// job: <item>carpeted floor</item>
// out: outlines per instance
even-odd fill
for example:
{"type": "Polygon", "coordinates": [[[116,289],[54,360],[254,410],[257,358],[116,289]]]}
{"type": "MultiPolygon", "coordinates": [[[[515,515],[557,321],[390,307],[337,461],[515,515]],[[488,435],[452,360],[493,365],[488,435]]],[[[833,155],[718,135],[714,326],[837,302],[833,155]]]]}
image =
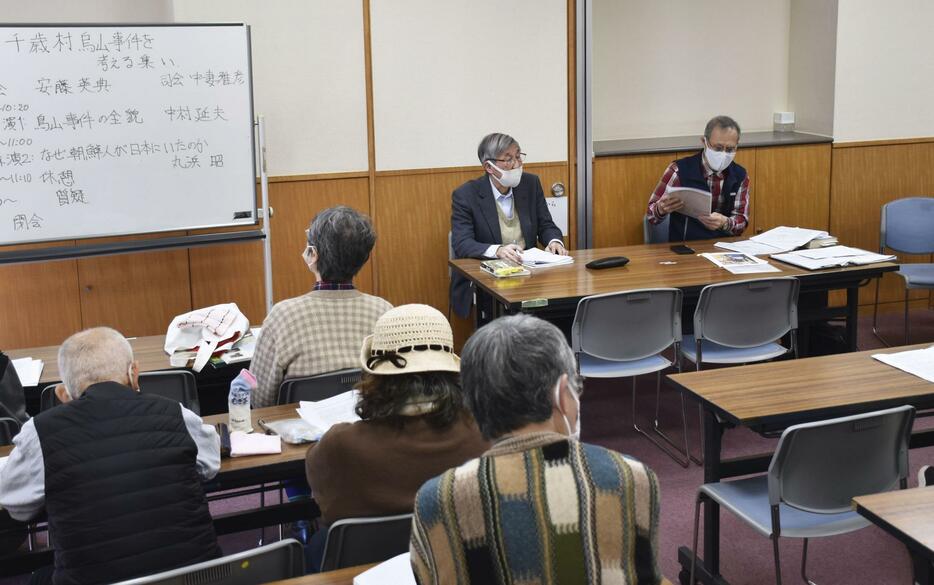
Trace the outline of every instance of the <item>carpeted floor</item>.
{"type": "MultiPolygon", "coordinates": [[[[648,441],[632,430],[630,381],[611,382],[592,380],[587,382],[582,403],[582,438],[586,441],[608,447],[646,462],[658,475],[662,494],[659,546],[660,564],[664,575],[674,582],[678,580],[677,547],[691,544],[694,496],[703,479],[701,468],[694,465],[687,469],[680,467],[648,441]]],[[[911,573],[908,554],[900,543],[874,526],[855,533],[813,541],[809,548],[809,577],[820,585],[911,585],[911,573]]],[[[775,583],[770,542],[725,513],[721,522],[721,572],[732,585],[758,585],[775,583]]],[[[776,440],[764,439],[746,430],[729,430],[724,437],[724,456],[732,456],[772,451],[776,440]]],[[[783,576],[787,583],[800,583],[801,542],[784,540],[781,548],[783,576]]],[[[666,430],[679,437],[680,427],[677,392],[663,385],[661,423],[666,430]]],[[[651,425],[654,397],[654,376],[647,376],[639,381],[637,390],[640,425],[646,428],[651,425]]],[[[934,342],[934,311],[921,309],[912,311],[912,343],[934,342]]],[[[221,544],[227,555],[257,545],[259,530],[221,537],[221,544]]],[[[214,502],[210,506],[215,514],[258,505],[258,495],[214,502]]],[[[883,346],[871,333],[871,317],[861,317],[860,322],[859,349],[871,349],[883,346]]],[[[934,462],[934,448],[911,450],[912,486],[916,485],[916,471],[921,465],[934,462]]],[[[883,333],[901,343],[901,318],[899,314],[881,315],[883,333]]],[[[698,448],[697,407],[688,402],[689,436],[693,450],[698,448]]],[[[0,579],[0,585],[25,584],[29,579],[0,579]]],[[[270,528],[266,532],[267,543],[278,538],[278,530],[270,528]]],[[[915,425],[934,425],[933,419],[920,419],[915,425]]]]}

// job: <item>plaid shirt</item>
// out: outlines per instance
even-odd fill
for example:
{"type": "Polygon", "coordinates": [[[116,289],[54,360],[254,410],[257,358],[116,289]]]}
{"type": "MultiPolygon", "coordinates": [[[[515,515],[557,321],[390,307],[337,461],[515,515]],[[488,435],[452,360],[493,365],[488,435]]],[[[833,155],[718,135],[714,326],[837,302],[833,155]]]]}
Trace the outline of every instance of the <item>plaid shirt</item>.
{"type": "Polygon", "coordinates": [[[313,290],[355,290],[355,286],[351,283],[347,282],[318,281],[313,285],[313,290]]]}
{"type": "MultiPolygon", "coordinates": [[[[748,173],[736,195],[732,212],[727,219],[727,223],[723,231],[735,236],[741,235],[746,228],[748,223],[749,189],[749,180],[748,173]]],[[[658,224],[664,219],[665,215],[660,213],[657,206],[657,202],[666,192],[670,188],[681,186],[676,162],[672,162],[667,168],[651,196],[648,204],[647,217],[652,224],[658,224]]],[[[729,172],[729,167],[723,171],[715,172],[709,168],[705,159],[701,157],[705,177],[712,196],[712,209],[719,210],[722,185],[729,172]]]]}
{"type": "Polygon", "coordinates": [[[276,405],[280,383],[286,378],[303,377],[351,367],[359,367],[359,357],[363,339],[372,333],[376,320],[393,306],[381,298],[365,294],[355,290],[315,290],[302,296],[285,300],[276,304],[265,319],[250,368],[259,384],[253,396],[253,407],[276,405]]]}

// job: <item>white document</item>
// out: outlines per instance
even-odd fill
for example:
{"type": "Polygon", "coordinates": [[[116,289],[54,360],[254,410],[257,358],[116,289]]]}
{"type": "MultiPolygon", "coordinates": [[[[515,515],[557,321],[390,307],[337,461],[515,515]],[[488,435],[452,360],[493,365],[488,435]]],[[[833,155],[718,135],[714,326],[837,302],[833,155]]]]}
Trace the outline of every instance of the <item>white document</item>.
{"type": "Polygon", "coordinates": [[[563,196],[559,197],[544,197],[552,218],[557,227],[561,230],[562,235],[568,235],[568,197],[563,196]]]}
{"type": "Polygon", "coordinates": [[[774,272],[780,272],[780,269],[757,257],[742,253],[730,252],[725,252],[721,253],[703,253],[698,255],[707,259],[719,267],[723,268],[734,274],[744,274],[774,272]]]}
{"type": "Polygon", "coordinates": [[[810,270],[814,270],[852,265],[863,265],[894,260],[896,256],[878,254],[860,250],[861,254],[856,255],[812,257],[813,253],[827,252],[833,248],[824,248],[826,249],[806,250],[773,255],[771,258],[810,270]]]}
{"type": "Polygon", "coordinates": [[[346,422],[351,423],[361,420],[355,411],[358,398],[358,390],[351,390],[321,401],[300,401],[300,408],[296,409],[301,418],[320,432],[318,439],[334,425],[346,422]]]}
{"type": "Polygon", "coordinates": [[[666,196],[676,196],[683,201],[684,207],[678,210],[678,213],[688,216],[696,218],[703,215],[708,215],[711,213],[712,199],[710,192],[688,187],[669,187],[666,191],[666,196]]]}
{"type": "Polygon", "coordinates": [[[42,360],[34,359],[30,357],[11,360],[18,377],[22,386],[26,387],[31,386],[38,386],[44,364],[42,360]]]}
{"type": "Polygon", "coordinates": [[[562,256],[555,254],[533,247],[522,252],[521,257],[523,266],[537,268],[542,267],[560,265],[573,263],[573,257],[569,256],[562,256]]]}
{"type": "Polygon", "coordinates": [[[896,256],[880,255],[864,250],[840,245],[823,248],[800,250],[796,254],[813,259],[827,259],[836,258],[843,259],[855,257],[872,256],[880,256],[884,258],[894,259],[896,256]]]}
{"type": "Polygon", "coordinates": [[[872,357],[877,360],[899,369],[908,373],[919,377],[930,382],[934,382],[934,345],[925,349],[914,350],[885,354],[873,354],[872,357]]]}
{"type": "Polygon", "coordinates": [[[816,238],[829,236],[826,231],[783,226],[781,226],[749,238],[753,241],[762,244],[766,244],[777,248],[779,252],[793,250],[802,246],[816,238]]]}
{"type": "Polygon", "coordinates": [[[353,580],[353,585],[384,585],[388,584],[397,585],[415,585],[416,583],[411,566],[410,553],[403,553],[384,562],[356,576],[353,580]]]}
{"type": "Polygon", "coordinates": [[[750,240],[741,240],[743,241],[725,242],[718,242],[713,245],[717,248],[744,253],[750,255],[770,255],[785,251],[767,244],[764,244],[750,240]]]}

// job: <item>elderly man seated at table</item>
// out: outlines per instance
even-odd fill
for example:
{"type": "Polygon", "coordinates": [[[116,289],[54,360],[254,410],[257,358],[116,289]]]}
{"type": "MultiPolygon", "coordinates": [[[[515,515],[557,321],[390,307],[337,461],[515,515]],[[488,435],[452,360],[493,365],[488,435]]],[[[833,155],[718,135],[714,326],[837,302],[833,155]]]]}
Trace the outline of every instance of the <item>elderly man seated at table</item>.
{"type": "Polygon", "coordinates": [[[46,509],[55,559],[54,567],[35,572],[33,583],[53,582],[59,584],[110,583],[216,558],[221,555],[201,481],[215,477],[220,467],[219,439],[215,430],[179,403],[156,396],[139,394],[138,367],[128,341],[115,330],[101,327],[83,331],[68,338],[59,349],[58,362],[64,383],[56,388],[56,395],[63,404],[43,412],[24,424],[5,467],[0,472],[0,504],[16,520],[29,521],[46,509]]]}
{"type": "Polygon", "coordinates": [[[462,378],[465,398],[484,436],[495,442],[487,453],[427,482],[417,494],[411,544],[412,562],[416,578],[422,585],[448,583],[470,584],[547,583],[656,584],[662,582],[657,562],[658,490],[655,474],[642,464],[610,450],[580,442],[580,386],[573,354],[558,327],[537,318],[523,314],[498,319],[476,331],[463,349],[462,378]]]}
{"type": "Polygon", "coordinates": [[[316,279],[312,290],[301,296],[281,301],[274,306],[264,321],[250,368],[259,383],[252,399],[254,408],[276,404],[280,384],[285,378],[304,377],[357,366],[356,358],[363,338],[372,332],[375,320],[392,306],[382,298],[362,293],[354,288],[353,279],[367,261],[376,241],[376,234],[370,220],[366,215],[346,206],[337,206],[318,213],[310,223],[302,259],[316,279]]]}
{"type": "MultiPolygon", "coordinates": [[[[453,352],[453,337],[450,325],[443,314],[430,306],[415,304],[396,307],[383,314],[377,322],[373,334],[364,341],[360,358],[364,372],[357,411],[362,420],[352,424],[336,424],[307,453],[307,478],[326,523],[350,517],[391,515],[411,512],[416,491],[425,481],[447,469],[480,455],[489,447],[464,404],[459,375],[460,360],[453,352]]],[[[324,529],[312,541],[311,564],[317,566],[323,551],[324,529]]]]}

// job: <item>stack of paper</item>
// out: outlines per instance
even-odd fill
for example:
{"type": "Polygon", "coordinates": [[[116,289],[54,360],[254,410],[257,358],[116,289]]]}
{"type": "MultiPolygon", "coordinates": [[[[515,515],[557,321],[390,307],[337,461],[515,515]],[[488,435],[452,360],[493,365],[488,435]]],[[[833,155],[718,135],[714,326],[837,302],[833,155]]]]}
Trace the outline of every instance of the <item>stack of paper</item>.
{"type": "Polygon", "coordinates": [[[569,256],[560,256],[534,247],[522,252],[521,257],[523,265],[527,267],[539,268],[543,267],[560,265],[573,263],[573,257],[569,256]]]}
{"type": "Polygon", "coordinates": [[[805,268],[811,270],[850,265],[863,265],[894,260],[897,258],[893,255],[887,255],[879,254],[860,249],[837,245],[825,248],[809,249],[786,253],[773,255],[774,259],[805,268]]]}
{"type": "Polygon", "coordinates": [[[752,237],[748,240],[733,242],[716,242],[715,247],[752,255],[767,254],[776,254],[790,251],[805,245],[813,240],[829,238],[829,234],[825,231],[793,227],[781,226],[752,237]]]}
{"type": "Polygon", "coordinates": [[[718,266],[725,269],[734,274],[743,274],[773,272],[780,272],[780,269],[771,265],[767,262],[754,256],[742,253],[703,253],[698,255],[705,258],[718,266]]]}
{"type": "Polygon", "coordinates": [[[919,377],[930,382],[934,382],[934,345],[925,349],[904,351],[895,353],[883,354],[874,354],[872,357],[877,360],[911,374],[919,377]]]}
{"type": "Polygon", "coordinates": [[[394,585],[415,585],[416,583],[411,566],[410,553],[404,553],[380,564],[356,576],[353,580],[353,585],[384,585],[390,583],[394,585]]]}
{"type": "Polygon", "coordinates": [[[359,393],[354,389],[321,401],[301,401],[297,411],[301,418],[316,429],[319,433],[316,440],[336,424],[348,422],[352,423],[361,420],[355,411],[359,393]]]}
{"type": "Polygon", "coordinates": [[[34,359],[30,357],[11,360],[18,377],[22,386],[26,387],[33,386],[38,386],[44,364],[43,360],[34,359]]]}

